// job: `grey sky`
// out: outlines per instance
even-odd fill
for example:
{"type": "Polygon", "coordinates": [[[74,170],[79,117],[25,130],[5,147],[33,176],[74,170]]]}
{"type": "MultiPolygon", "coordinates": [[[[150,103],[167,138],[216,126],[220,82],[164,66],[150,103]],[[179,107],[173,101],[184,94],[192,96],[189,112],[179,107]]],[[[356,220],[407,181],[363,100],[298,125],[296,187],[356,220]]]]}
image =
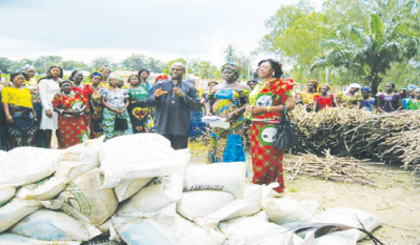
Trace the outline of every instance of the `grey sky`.
{"type": "MultiPolygon", "coordinates": [[[[157,58],[165,62],[179,57],[198,58],[210,61],[219,65],[223,62],[223,48],[230,44],[237,46],[238,50],[246,54],[258,47],[258,43],[268,31],[264,26],[264,20],[272,16],[281,5],[297,2],[292,0],[139,0],[73,0],[69,1],[61,0],[0,0],[0,19],[2,23],[0,33],[0,56],[13,59],[30,58],[35,58],[41,55],[61,55],[64,59],[81,60],[88,62],[95,58],[105,56],[118,61],[132,54],[143,54],[157,58]]],[[[315,0],[310,2],[318,9],[321,5],[323,0],[315,0]]]]}

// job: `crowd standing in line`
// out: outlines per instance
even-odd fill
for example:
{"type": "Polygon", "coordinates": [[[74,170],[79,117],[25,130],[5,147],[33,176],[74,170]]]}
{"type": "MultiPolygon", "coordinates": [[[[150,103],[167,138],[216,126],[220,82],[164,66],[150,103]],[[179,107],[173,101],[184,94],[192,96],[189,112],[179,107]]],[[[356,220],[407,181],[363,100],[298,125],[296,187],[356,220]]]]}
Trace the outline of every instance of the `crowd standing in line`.
{"type": "Polygon", "coordinates": [[[83,73],[77,70],[72,72],[68,80],[63,80],[63,69],[58,66],[51,66],[47,71],[46,76],[36,81],[35,76],[36,72],[34,66],[26,65],[21,70],[11,74],[9,84],[0,76],[0,150],[9,150],[19,146],[51,147],[52,132],[56,132],[59,148],[66,148],[85,141],[103,136],[105,141],[121,135],[150,132],[156,132],[167,138],[174,149],[184,149],[188,147],[188,141],[192,130],[203,115],[224,117],[229,123],[229,128],[210,128],[210,146],[208,157],[208,163],[245,161],[244,138],[244,125],[250,125],[249,131],[254,183],[261,184],[280,183],[275,191],[282,192],[284,187],[282,160],[284,151],[273,146],[277,130],[276,126],[282,119],[282,114],[293,109],[297,103],[304,105],[308,112],[316,113],[327,108],[336,107],[348,107],[390,113],[401,110],[418,110],[420,106],[420,89],[415,85],[409,85],[404,93],[396,93],[394,83],[386,83],[384,93],[373,96],[369,87],[363,87],[357,83],[350,84],[345,91],[333,94],[329,85],[312,80],[307,83],[305,91],[297,91],[293,97],[294,82],[290,79],[282,79],[283,72],[281,62],[266,58],[258,63],[259,80],[251,80],[245,83],[239,81],[241,70],[238,64],[229,62],[222,66],[223,82],[213,81],[208,82],[208,89],[204,92],[197,88],[194,81],[183,81],[185,66],[180,63],[173,63],[170,68],[170,77],[163,75],[156,77],[154,85],[149,81],[150,71],[143,69],[130,76],[125,84],[107,68],[101,68],[88,75],[89,82],[84,82],[83,73]]]}

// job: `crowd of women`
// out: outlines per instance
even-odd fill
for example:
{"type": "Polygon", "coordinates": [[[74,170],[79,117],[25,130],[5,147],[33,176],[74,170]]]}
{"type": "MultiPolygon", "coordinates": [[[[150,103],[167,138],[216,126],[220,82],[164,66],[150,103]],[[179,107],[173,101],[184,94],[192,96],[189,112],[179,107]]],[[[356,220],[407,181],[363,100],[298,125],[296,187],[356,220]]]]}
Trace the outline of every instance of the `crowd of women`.
{"type": "Polygon", "coordinates": [[[110,76],[111,70],[103,68],[90,74],[88,83],[83,83],[83,72],[73,71],[68,80],[63,80],[63,69],[58,66],[51,66],[47,72],[47,76],[36,81],[34,77],[35,73],[34,67],[27,65],[20,70],[11,74],[9,83],[0,84],[1,94],[0,127],[0,149],[7,150],[20,146],[51,147],[52,135],[55,131],[59,148],[67,148],[87,140],[105,136],[104,140],[108,140],[116,136],[141,132],[153,132],[154,124],[149,112],[148,103],[148,90],[151,85],[147,81],[150,71],[142,70],[128,78],[128,82],[125,86],[119,77],[110,76]]]}
{"type": "Polygon", "coordinates": [[[405,89],[398,91],[395,90],[395,84],[391,83],[385,83],[385,92],[374,95],[371,92],[371,88],[367,86],[362,86],[358,83],[351,83],[346,90],[342,92],[338,92],[337,95],[330,93],[329,94],[330,86],[325,84],[319,85],[314,79],[308,82],[306,91],[304,91],[295,93],[295,102],[304,105],[308,111],[312,111],[316,112],[327,107],[339,107],[339,106],[356,108],[357,109],[364,109],[370,111],[375,111],[389,113],[404,110],[418,110],[420,107],[420,89],[417,85],[411,84],[405,89]]]}
{"type": "MultiPolygon", "coordinates": [[[[131,75],[125,84],[119,77],[111,75],[111,70],[103,68],[89,74],[89,82],[83,82],[83,72],[73,71],[68,80],[63,80],[63,70],[57,66],[52,66],[48,69],[47,76],[36,81],[34,66],[24,66],[22,70],[11,74],[9,84],[2,84],[1,89],[0,131],[0,149],[7,150],[20,146],[51,147],[52,132],[56,132],[59,148],[66,148],[85,141],[103,136],[105,141],[121,135],[146,132],[154,132],[155,126],[150,101],[152,86],[147,80],[150,74],[148,70],[141,70],[136,74],[131,75]]],[[[303,104],[307,110],[315,113],[328,107],[351,107],[375,111],[391,112],[403,109],[416,110],[420,107],[420,89],[411,84],[407,90],[407,96],[396,93],[394,83],[385,84],[385,93],[373,96],[369,87],[363,87],[357,83],[351,84],[346,90],[335,95],[330,93],[330,87],[325,84],[320,85],[314,80],[308,81],[306,91],[293,91],[295,83],[290,79],[282,80],[282,65],[275,60],[265,59],[258,63],[259,80],[246,83],[239,82],[241,70],[238,64],[229,62],[222,67],[223,83],[209,82],[209,89],[200,96],[206,116],[220,116],[230,123],[228,128],[211,127],[210,149],[208,156],[208,162],[225,162],[246,161],[243,141],[245,124],[250,124],[249,136],[253,166],[253,182],[259,184],[280,183],[275,191],[282,192],[284,187],[282,163],[283,151],[274,146],[277,127],[284,113],[293,109],[296,104],[303,104]]],[[[157,76],[156,80],[168,80],[167,75],[157,76]]]]}

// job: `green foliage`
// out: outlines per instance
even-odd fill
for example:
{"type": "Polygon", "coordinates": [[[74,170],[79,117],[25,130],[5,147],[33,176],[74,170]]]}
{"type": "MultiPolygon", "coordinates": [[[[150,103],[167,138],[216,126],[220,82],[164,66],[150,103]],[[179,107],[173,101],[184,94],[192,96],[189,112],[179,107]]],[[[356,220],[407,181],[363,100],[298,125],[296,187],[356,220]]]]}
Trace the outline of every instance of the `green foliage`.
{"type": "Polygon", "coordinates": [[[315,12],[309,5],[309,1],[301,1],[294,5],[282,6],[275,14],[266,21],[266,26],[270,29],[270,33],[265,36],[258,51],[279,55],[287,63],[294,67],[290,72],[297,81],[304,80],[315,77],[322,82],[326,67],[330,67],[330,80],[334,84],[344,84],[354,81],[370,84],[375,92],[382,79],[390,79],[401,82],[412,80],[418,74],[411,64],[418,60],[418,52],[420,32],[419,0],[329,0],[325,2],[321,12],[315,12]],[[389,77],[386,72],[392,72],[389,77]],[[401,76],[398,80],[396,76],[401,76]]]}
{"type": "Polygon", "coordinates": [[[90,70],[90,67],[86,64],[85,63],[80,61],[75,61],[69,60],[67,61],[62,61],[61,63],[61,67],[65,70],[70,71],[77,70],[82,71],[86,71],[90,70]]]}
{"type": "Polygon", "coordinates": [[[270,33],[265,36],[261,43],[261,52],[269,53],[273,53],[282,57],[283,61],[294,66],[290,72],[296,81],[300,81],[320,76],[320,72],[311,72],[309,69],[316,57],[322,54],[323,49],[319,44],[335,34],[327,24],[328,18],[322,13],[316,13],[310,6],[308,1],[301,1],[295,5],[282,6],[274,15],[266,21],[266,27],[272,29],[270,33]]]}
{"type": "Polygon", "coordinates": [[[145,55],[134,54],[125,59],[120,63],[122,67],[123,70],[131,70],[129,71],[139,70],[145,67],[146,67],[146,59],[147,59],[145,55]]]}
{"type": "MultiPolygon", "coordinates": [[[[234,62],[239,63],[240,66],[242,70],[241,76],[240,80],[247,80],[251,78],[252,76],[253,71],[251,68],[253,59],[252,55],[248,56],[244,55],[243,53],[238,51],[237,47],[231,44],[230,44],[224,48],[223,54],[225,55],[224,60],[227,62],[234,62]]],[[[219,76],[213,76],[213,78],[216,78],[221,77],[221,71],[219,76]]]]}
{"type": "Polygon", "coordinates": [[[97,58],[92,61],[91,70],[92,71],[98,70],[100,68],[109,68],[112,70],[114,70],[118,68],[117,64],[113,62],[113,60],[109,58],[105,57],[99,57],[101,58],[97,58]]]}

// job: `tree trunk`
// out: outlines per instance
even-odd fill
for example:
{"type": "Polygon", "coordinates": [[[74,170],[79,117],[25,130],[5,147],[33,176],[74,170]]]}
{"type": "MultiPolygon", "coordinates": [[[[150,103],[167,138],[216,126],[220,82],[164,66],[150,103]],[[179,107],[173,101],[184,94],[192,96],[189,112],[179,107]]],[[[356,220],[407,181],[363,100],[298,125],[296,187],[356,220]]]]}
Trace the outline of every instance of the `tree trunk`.
{"type": "Polygon", "coordinates": [[[376,99],[376,96],[378,92],[378,88],[380,83],[381,83],[382,79],[377,73],[375,74],[371,74],[371,84],[372,94],[376,99]]]}

